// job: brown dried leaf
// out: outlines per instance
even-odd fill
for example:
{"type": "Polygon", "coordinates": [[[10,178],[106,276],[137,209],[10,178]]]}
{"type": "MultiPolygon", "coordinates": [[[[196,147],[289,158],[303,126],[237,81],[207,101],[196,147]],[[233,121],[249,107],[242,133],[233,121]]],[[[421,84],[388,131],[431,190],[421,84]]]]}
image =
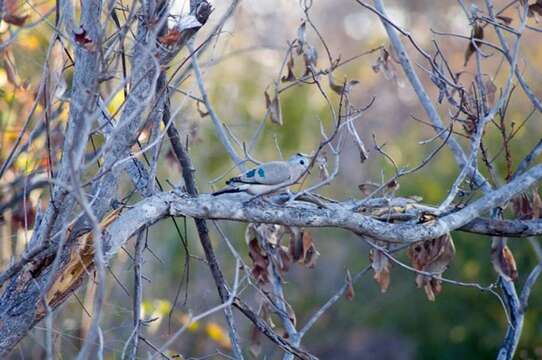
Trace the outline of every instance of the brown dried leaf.
{"type": "Polygon", "coordinates": [[[379,73],[382,70],[388,65],[389,57],[390,59],[389,53],[384,47],[380,52],[380,54],[378,58],[377,57],[377,61],[372,67],[372,68],[375,73],[379,73]]]}
{"type": "Polygon", "coordinates": [[[465,57],[464,66],[466,66],[470,58],[474,53],[476,51],[476,47],[480,47],[481,43],[475,40],[482,40],[484,37],[484,31],[482,26],[477,22],[476,21],[473,25],[471,32],[470,41],[468,46],[465,52],[465,57]]]}
{"type": "Polygon", "coordinates": [[[284,82],[291,82],[296,80],[296,78],[293,71],[295,65],[292,52],[291,54],[290,52],[290,58],[286,65],[287,65],[287,75],[281,77],[281,81],[284,82]]]}
{"type": "Polygon", "coordinates": [[[34,208],[31,202],[27,199],[26,201],[21,200],[17,205],[14,210],[12,215],[12,219],[13,225],[15,229],[25,229],[25,224],[29,229],[33,226],[36,213],[34,208]]]}
{"type": "Polygon", "coordinates": [[[20,84],[17,80],[17,72],[15,67],[12,61],[10,60],[9,51],[10,50],[6,49],[2,52],[3,56],[3,60],[4,68],[6,72],[6,77],[8,82],[14,86],[14,87],[19,88],[20,84]]]}
{"type": "Polygon", "coordinates": [[[347,270],[346,275],[346,279],[345,279],[347,287],[346,290],[345,295],[346,299],[351,301],[354,299],[355,293],[353,286],[352,278],[349,270],[347,270]]]}
{"type": "Polygon", "coordinates": [[[384,254],[383,252],[377,249],[371,249],[369,253],[369,259],[374,272],[374,276],[373,277],[380,286],[381,292],[384,293],[386,292],[389,286],[390,282],[390,272],[391,264],[388,258],[384,254]]]}
{"type": "Polygon", "coordinates": [[[324,153],[316,158],[316,163],[318,167],[319,171],[320,179],[323,181],[329,178],[330,176],[327,166],[327,158],[324,153]]]}
{"type": "Polygon", "coordinates": [[[494,238],[492,243],[491,252],[491,261],[494,268],[497,273],[502,277],[508,281],[513,281],[517,279],[518,275],[517,267],[515,259],[511,251],[506,244],[506,241],[502,238],[494,238]]]}
{"type": "Polygon", "coordinates": [[[285,301],[289,318],[289,319],[292,323],[295,326],[297,322],[296,316],[295,312],[293,308],[289,303],[285,301]]]}
{"type": "Polygon", "coordinates": [[[391,180],[386,186],[386,193],[389,194],[393,193],[399,190],[400,186],[399,182],[396,180],[391,180]]]}
{"type": "Polygon", "coordinates": [[[289,254],[294,262],[300,262],[303,257],[303,243],[302,239],[303,235],[299,228],[291,227],[290,229],[290,233],[289,254]]]}
{"type": "Polygon", "coordinates": [[[202,106],[200,101],[199,101],[197,102],[196,103],[196,108],[201,118],[203,118],[209,115],[209,112],[201,109],[201,105],[202,106]]]}
{"type": "Polygon", "coordinates": [[[510,17],[504,16],[502,15],[499,15],[495,17],[500,20],[507,25],[509,25],[512,23],[513,19],[510,17]]]}
{"type": "Polygon", "coordinates": [[[77,43],[84,48],[89,51],[95,51],[96,47],[91,38],[87,36],[87,32],[81,25],[79,30],[74,32],[74,33],[75,42],[77,43]]]}
{"type": "Polygon", "coordinates": [[[167,33],[163,35],[158,38],[159,42],[167,46],[176,44],[180,39],[181,37],[181,32],[176,28],[171,28],[173,29],[168,29],[167,33]]]}
{"type": "Polygon", "coordinates": [[[299,27],[298,30],[297,35],[297,39],[296,39],[299,45],[298,47],[297,45],[297,55],[301,55],[303,52],[303,47],[305,46],[306,42],[306,23],[304,20],[299,27]]]}
{"type": "Polygon", "coordinates": [[[495,104],[495,100],[496,100],[495,96],[497,89],[497,88],[491,79],[489,79],[484,83],[487,100],[490,106],[493,107],[495,104]]]}
{"type": "Polygon", "coordinates": [[[250,341],[249,350],[251,353],[255,358],[259,358],[262,348],[262,340],[261,342],[262,335],[259,329],[254,325],[251,328],[250,337],[250,341]]]}
{"type": "Polygon", "coordinates": [[[245,234],[245,239],[247,243],[249,252],[249,256],[253,263],[252,271],[252,275],[260,284],[264,284],[269,282],[269,272],[268,274],[269,259],[266,253],[260,246],[257,238],[258,234],[257,226],[254,224],[248,224],[245,234]]]}
{"type": "Polygon", "coordinates": [[[441,292],[441,282],[440,278],[442,274],[447,268],[449,264],[453,259],[455,254],[455,248],[453,240],[449,234],[445,234],[439,238],[416,243],[411,246],[408,251],[408,256],[410,257],[412,265],[417,270],[434,274],[433,276],[428,276],[420,274],[416,275],[416,283],[418,287],[424,287],[427,297],[430,301],[434,301],[436,296],[441,292]]]}
{"type": "Polygon", "coordinates": [[[264,92],[266,104],[267,111],[272,122],[281,126],[283,125],[283,122],[278,92],[275,88],[275,93],[273,98],[271,99],[267,91],[264,92]]]}
{"type": "Polygon", "coordinates": [[[397,72],[395,66],[391,60],[395,60],[391,55],[390,51],[384,48],[382,48],[376,62],[372,67],[373,71],[376,73],[382,72],[385,78],[385,79],[398,81],[397,72]]]}
{"type": "Polygon", "coordinates": [[[283,273],[288,272],[290,267],[291,260],[289,255],[288,254],[288,248],[282,247],[281,245],[278,250],[279,257],[278,262],[279,260],[279,270],[283,273]]]}
{"type": "Polygon", "coordinates": [[[358,188],[364,196],[368,196],[378,189],[379,187],[379,185],[374,183],[364,183],[359,185],[358,184],[358,188]]]}
{"type": "Polygon", "coordinates": [[[320,255],[315,246],[311,235],[309,231],[305,229],[301,230],[295,227],[289,228],[290,234],[290,240],[288,252],[292,261],[304,265],[305,267],[312,268],[314,267],[318,257],[320,255]]]}
{"type": "Polygon", "coordinates": [[[531,201],[527,193],[522,193],[517,196],[511,200],[512,205],[512,209],[517,218],[521,220],[526,220],[533,219],[535,214],[531,201]]]}
{"type": "Polygon", "coordinates": [[[533,188],[532,191],[532,203],[531,203],[533,211],[533,219],[537,219],[541,218],[542,212],[542,200],[536,188],[533,188]]]}
{"type": "Polygon", "coordinates": [[[5,0],[4,5],[4,13],[3,20],[7,23],[17,26],[21,26],[25,23],[29,16],[28,15],[22,16],[16,14],[19,8],[18,0],[5,0]]]}
{"type": "Polygon", "coordinates": [[[542,3],[538,1],[537,2],[537,3],[529,5],[528,16],[531,17],[533,17],[535,13],[536,14],[540,16],[542,16],[542,3]]]}
{"type": "Polygon", "coordinates": [[[303,247],[303,258],[304,258],[303,262],[304,266],[310,268],[314,267],[319,256],[320,255],[315,246],[311,235],[308,230],[304,230],[302,239],[303,247]]]}
{"type": "Polygon", "coordinates": [[[306,44],[303,55],[304,60],[305,64],[305,71],[303,76],[307,76],[311,74],[312,73],[316,72],[316,67],[318,56],[318,54],[315,48],[308,44],[306,44]]]}
{"type": "Polygon", "coordinates": [[[348,94],[351,90],[353,86],[359,83],[359,81],[355,80],[351,80],[342,84],[338,84],[334,81],[331,71],[328,75],[329,85],[332,90],[336,93],[340,95],[344,94],[348,94]]]}
{"type": "Polygon", "coordinates": [[[3,20],[7,23],[17,26],[21,26],[25,23],[29,16],[27,15],[23,16],[19,16],[11,14],[5,14],[3,18],[3,20]]]}

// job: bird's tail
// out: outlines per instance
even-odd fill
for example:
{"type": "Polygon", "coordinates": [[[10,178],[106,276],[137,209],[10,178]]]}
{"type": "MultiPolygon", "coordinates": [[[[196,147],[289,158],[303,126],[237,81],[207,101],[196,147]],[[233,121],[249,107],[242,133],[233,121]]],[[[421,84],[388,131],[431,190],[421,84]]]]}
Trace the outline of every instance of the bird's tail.
{"type": "Polygon", "coordinates": [[[240,182],[240,177],[235,177],[231,178],[225,182],[228,185],[230,185],[236,182],[240,182]]]}
{"type": "Polygon", "coordinates": [[[227,193],[237,193],[243,191],[238,188],[227,188],[214,192],[210,195],[215,196],[216,196],[227,193]]]}

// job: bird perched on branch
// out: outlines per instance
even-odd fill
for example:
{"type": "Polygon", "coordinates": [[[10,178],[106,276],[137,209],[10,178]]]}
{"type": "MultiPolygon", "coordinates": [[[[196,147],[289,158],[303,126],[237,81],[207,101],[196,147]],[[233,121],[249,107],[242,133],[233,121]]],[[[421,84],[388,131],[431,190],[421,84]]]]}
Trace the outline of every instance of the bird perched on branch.
{"type": "Polygon", "coordinates": [[[310,157],[301,153],[297,153],[291,157],[286,161],[274,161],[265,163],[253,168],[238,176],[230,179],[226,181],[227,187],[211,194],[215,196],[226,193],[232,193],[245,192],[254,195],[258,195],[275,189],[283,183],[285,187],[292,185],[307,171],[310,164],[310,157]]]}

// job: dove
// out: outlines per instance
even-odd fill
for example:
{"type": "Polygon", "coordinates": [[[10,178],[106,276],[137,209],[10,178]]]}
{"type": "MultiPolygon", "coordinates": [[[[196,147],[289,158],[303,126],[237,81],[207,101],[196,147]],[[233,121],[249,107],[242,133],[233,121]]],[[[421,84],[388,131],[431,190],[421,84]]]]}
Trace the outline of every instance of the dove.
{"type": "Polygon", "coordinates": [[[227,187],[212,194],[214,196],[226,193],[230,193],[245,192],[254,195],[258,195],[271,190],[281,184],[285,184],[294,185],[290,183],[296,181],[308,170],[310,163],[310,157],[297,152],[286,161],[274,161],[265,163],[253,168],[238,176],[230,179],[226,181],[227,187]]]}

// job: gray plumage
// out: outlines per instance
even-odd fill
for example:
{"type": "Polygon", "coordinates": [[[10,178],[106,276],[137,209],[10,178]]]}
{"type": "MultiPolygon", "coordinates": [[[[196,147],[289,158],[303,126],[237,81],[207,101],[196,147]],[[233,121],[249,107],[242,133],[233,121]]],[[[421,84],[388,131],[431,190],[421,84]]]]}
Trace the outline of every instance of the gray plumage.
{"type": "Polygon", "coordinates": [[[239,176],[230,179],[225,183],[229,186],[224,189],[213,193],[213,195],[219,195],[224,193],[245,192],[255,195],[267,192],[279,185],[295,181],[307,170],[311,160],[308,156],[298,153],[289,158],[287,161],[275,161],[264,163],[247,171],[239,176]]]}

